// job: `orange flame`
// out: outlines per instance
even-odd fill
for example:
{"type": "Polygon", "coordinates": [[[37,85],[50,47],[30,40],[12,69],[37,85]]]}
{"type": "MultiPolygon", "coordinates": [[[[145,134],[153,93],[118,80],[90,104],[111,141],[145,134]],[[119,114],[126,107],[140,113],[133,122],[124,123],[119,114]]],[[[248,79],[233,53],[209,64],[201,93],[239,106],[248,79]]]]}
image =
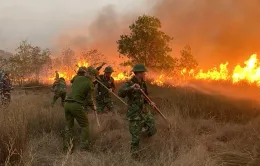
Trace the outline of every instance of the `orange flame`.
{"type": "Polygon", "coordinates": [[[89,66],[89,63],[83,60],[84,61],[80,61],[76,64],[80,67],[84,66],[87,67],[89,66]]]}
{"type": "Polygon", "coordinates": [[[154,85],[163,86],[165,82],[165,76],[166,75],[163,74],[159,75],[159,77],[150,83],[154,85]]]}
{"type": "MultiPolygon", "coordinates": [[[[260,85],[260,64],[256,54],[252,54],[248,60],[244,62],[245,66],[241,67],[240,65],[236,65],[232,71],[233,72],[229,73],[228,66],[228,61],[224,64],[220,64],[219,68],[215,67],[204,72],[201,68],[196,74],[195,69],[192,69],[188,71],[187,69],[181,69],[180,74],[184,80],[188,78],[188,79],[203,80],[214,81],[219,80],[230,81],[234,83],[234,84],[243,81],[245,81],[249,83],[256,83],[259,87],[260,85]]],[[[152,82],[152,84],[157,84],[155,85],[161,86],[165,85],[166,82],[169,82],[174,78],[170,77],[166,77],[165,74],[161,74],[155,78],[152,82]]]]}
{"type": "MultiPolygon", "coordinates": [[[[258,59],[256,54],[252,54],[248,60],[244,62],[244,66],[237,65],[232,69],[228,70],[228,62],[220,64],[218,68],[215,67],[211,69],[205,71],[201,69],[198,70],[192,69],[191,70],[183,69],[176,73],[162,73],[154,75],[154,73],[148,76],[149,79],[154,78],[151,83],[159,86],[163,86],[167,84],[173,84],[176,80],[176,79],[185,81],[190,80],[206,80],[210,81],[219,80],[231,81],[235,84],[241,81],[245,81],[249,83],[255,83],[260,87],[260,63],[258,59]]],[[[119,69],[111,75],[115,81],[121,81],[129,79],[133,75],[129,75],[128,72],[122,72],[125,71],[130,71],[129,66],[119,70],[121,67],[115,65],[113,68],[119,69]]],[[[64,77],[66,81],[71,80],[77,69],[76,66],[74,71],[70,71],[66,68],[68,70],[63,71],[59,71],[59,76],[64,77]]],[[[83,66],[87,67],[91,64],[88,61],[80,59],[77,63],[78,66],[83,66]]],[[[52,72],[52,76],[46,78],[46,80],[51,83],[55,78],[55,72],[52,72]]],[[[63,67],[60,68],[63,69],[63,67]]]]}
{"type": "Polygon", "coordinates": [[[221,64],[220,63],[219,70],[216,68],[211,69],[206,72],[203,72],[203,69],[199,70],[199,74],[198,72],[195,76],[195,79],[212,80],[227,80],[229,79],[229,75],[227,67],[228,63],[227,61],[225,64],[221,64]]]}
{"type": "Polygon", "coordinates": [[[128,75],[122,72],[118,73],[120,74],[114,75],[113,73],[112,77],[113,77],[115,81],[121,81],[129,79],[131,76],[128,75]]]}
{"type": "Polygon", "coordinates": [[[249,82],[250,83],[256,83],[259,87],[260,85],[260,64],[256,54],[252,54],[254,55],[251,55],[250,59],[244,62],[245,66],[246,67],[242,67],[239,65],[237,65],[234,70],[232,76],[233,82],[236,83],[240,81],[245,80],[249,82]]]}

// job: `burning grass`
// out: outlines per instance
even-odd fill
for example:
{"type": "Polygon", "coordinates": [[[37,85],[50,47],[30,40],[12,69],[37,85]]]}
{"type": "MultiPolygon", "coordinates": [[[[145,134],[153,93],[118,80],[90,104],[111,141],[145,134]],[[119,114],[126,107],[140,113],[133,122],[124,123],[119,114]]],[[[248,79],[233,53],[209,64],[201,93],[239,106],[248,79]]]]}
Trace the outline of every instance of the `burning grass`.
{"type": "MultiPolygon", "coordinates": [[[[1,163],[8,165],[178,165],[190,165],[199,166],[204,165],[211,166],[224,164],[237,163],[244,164],[254,161],[260,154],[260,150],[258,144],[260,136],[260,119],[256,116],[260,110],[257,105],[246,100],[224,97],[220,95],[203,93],[198,90],[191,87],[162,88],[153,85],[149,85],[151,99],[152,98],[167,116],[172,124],[172,128],[169,131],[159,115],[156,116],[158,132],[154,137],[148,139],[143,137],[141,144],[142,149],[141,154],[142,159],[139,162],[132,159],[129,152],[130,136],[128,132],[128,126],[127,122],[124,118],[125,107],[116,101],[116,103],[119,108],[119,115],[107,114],[100,114],[101,126],[98,130],[93,113],[89,114],[91,133],[92,150],[89,152],[80,152],[77,147],[72,155],[67,155],[62,153],[62,137],[64,125],[64,117],[63,110],[58,104],[53,108],[50,107],[50,103],[52,94],[45,90],[27,91],[27,95],[21,91],[16,91],[13,95],[13,101],[8,110],[2,109],[0,113],[0,159],[1,163]]],[[[74,130],[76,136],[74,141],[78,142],[79,130],[77,123],[74,130]]]]}

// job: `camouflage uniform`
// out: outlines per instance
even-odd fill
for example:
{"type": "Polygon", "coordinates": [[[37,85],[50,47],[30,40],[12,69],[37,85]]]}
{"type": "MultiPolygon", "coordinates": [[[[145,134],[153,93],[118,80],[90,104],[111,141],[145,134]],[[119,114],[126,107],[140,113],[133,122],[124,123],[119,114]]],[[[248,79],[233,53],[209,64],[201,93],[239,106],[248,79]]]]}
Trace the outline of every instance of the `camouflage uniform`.
{"type": "MultiPolygon", "coordinates": [[[[139,84],[141,89],[147,94],[148,94],[147,90],[147,86],[145,82],[146,81],[143,81],[139,82],[135,76],[128,81],[122,85],[118,92],[118,95],[123,98],[127,97],[128,99],[128,107],[127,118],[129,122],[129,130],[131,134],[131,150],[132,152],[136,152],[139,148],[140,136],[142,132],[142,128],[143,130],[145,135],[149,137],[154,135],[156,132],[155,122],[153,117],[151,113],[145,109],[144,108],[144,104],[148,104],[147,102],[142,95],[140,91],[136,90],[134,90],[131,86],[135,84],[139,84]]],[[[133,69],[134,72],[143,72],[147,71],[143,65],[135,65],[133,69]]]]}
{"type": "Polygon", "coordinates": [[[0,97],[1,103],[2,105],[3,102],[3,75],[4,77],[3,72],[0,71],[0,95],[1,99],[0,97]]]}
{"type": "Polygon", "coordinates": [[[8,76],[9,75],[5,74],[2,79],[2,96],[1,94],[2,98],[2,103],[3,105],[8,104],[10,103],[11,99],[11,94],[12,86],[11,81],[8,76]]]}
{"type": "Polygon", "coordinates": [[[56,80],[53,84],[52,89],[53,89],[55,94],[53,98],[53,100],[51,104],[52,104],[52,106],[56,103],[57,99],[61,97],[61,105],[64,106],[64,102],[66,97],[66,90],[67,88],[66,83],[64,79],[65,78],[60,78],[56,80]]]}
{"type": "Polygon", "coordinates": [[[92,81],[93,77],[97,74],[97,72],[93,67],[89,67],[88,70],[89,76],[78,76],[73,79],[73,82],[71,92],[65,101],[65,106],[64,104],[65,111],[65,115],[66,123],[64,141],[64,151],[68,151],[68,146],[72,137],[72,129],[74,125],[74,119],[76,119],[81,128],[80,144],[82,149],[88,149],[89,144],[88,139],[89,141],[89,124],[87,114],[84,110],[84,103],[86,98],[88,97],[89,103],[91,103],[92,108],[95,109],[95,108],[93,100],[94,86],[92,81]]]}
{"type": "MultiPolygon", "coordinates": [[[[96,95],[97,111],[99,112],[103,112],[105,107],[109,108],[108,109],[108,110],[112,110],[114,107],[114,106],[110,92],[102,85],[97,82],[94,83],[98,85],[97,90],[97,97],[96,95]]],[[[114,93],[115,87],[115,85],[113,77],[104,75],[99,75],[100,80],[107,88],[112,90],[114,93]]],[[[115,71],[109,66],[105,68],[104,72],[107,73],[111,73],[115,71]]]]}

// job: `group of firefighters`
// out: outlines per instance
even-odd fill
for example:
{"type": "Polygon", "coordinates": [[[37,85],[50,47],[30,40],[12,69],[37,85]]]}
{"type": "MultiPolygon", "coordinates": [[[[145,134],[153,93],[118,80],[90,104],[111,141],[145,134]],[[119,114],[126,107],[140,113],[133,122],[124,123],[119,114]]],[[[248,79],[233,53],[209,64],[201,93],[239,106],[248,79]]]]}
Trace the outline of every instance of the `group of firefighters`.
{"type": "MultiPolygon", "coordinates": [[[[153,136],[156,132],[155,121],[147,105],[154,107],[156,107],[152,101],[144,97],[148,95],[147,86],[145,80],[145,74],[147,71],[146,67],[142,64],[135,64],[132,70],[134,76],[123,84],[118,90],[117,94],[115,94],[116,85],[113,78],[111,75],[114,71],[112,67],[108,66],[104,69],[104,74],[99,74],[100,69],[106,64],[104,62],[102,65],[96,68],[92,67],[79,67],[77,73],[70,82],[72,83],[71,89],[69,94],[67,94],[67,89],[66,80],[59,76],[58,72],[56,72],[56,77],[51,90],[55,93],[51,105],[54,106],[58,98],[61,98],[61,104],[65,111],[65,116],[66,122],[63,146],[64,152],[68,152],[71,147],[73,150],[72,131],[74,124],[74,120],[75,118],[81,128],[80,143],[81,150],[89,150],[90,146],[89,139],[89,123],[87,115],[90,109],[98,113],[102,113],[106,107],[110,111],[115,111],[115,109],[111,94],[113,94],[122,100],[122,98],[127,98],[127,104],[128,110],[126,116],[129,123],[129,131],[131,135],[131,153],[134,158],[138,156],[140,137],[143,135],[147,137],[153,136]],[[94,95],[94,89],[97,85],[96,95],[94,95]]],[[[10,91],[12,88],[8,74],[4,74],[1,79],[1,95],[5,99],[1,100],[5,102],[10,102],[10,91]]]]}

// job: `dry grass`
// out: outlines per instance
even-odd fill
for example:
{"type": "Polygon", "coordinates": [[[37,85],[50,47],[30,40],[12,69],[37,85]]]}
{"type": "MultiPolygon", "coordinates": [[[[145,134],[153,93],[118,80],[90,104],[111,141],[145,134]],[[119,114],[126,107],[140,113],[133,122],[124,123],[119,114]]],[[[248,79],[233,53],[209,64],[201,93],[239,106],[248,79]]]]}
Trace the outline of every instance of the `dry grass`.
{"type": "MultiPolygon", "coordinates": [[[[8,109],[1,109],[0,114],[0,162],[4,165],[97,165],[126,165],[145,165],[156,166],[160,165],[191,166],[240,165],[246,165],[246,163],[253,163],[260,154],[260,150],[258,144],[260,137],[260,118],[256,117],[259,107],[255,104],[246,100],[238,100],[216,95],[204,94],[190,88],[159,88],[154,86],[150,86],[151,95],[153,99],[168,117],[172,125],[171,130],[167,130],[167,126],[158,115],[156,116],[158,133],[150,139],[143,138],[141,144],[142,151],[141,152],[142,159],[138,161],[132,159],[129,152],[130,138],[127,121],[124,118],[125,107],[117,102],[120,114],[117,116],[109,113],[100,115],[101,125],[101,129],[97,128],[95,119],[92,113],[89,114],[92,148],[90,152],[82,152],[76,147],[75,151],[70,155],[62,154],[62,136],[64,125],[64,116],[63,111],[58,102],[54,108],[49,107],[52,94],[45,90],[25,93],[21,91],[16,91],[13,95],[13,101],[8,109]]],[[[78,141],[79,131],[77,124],[74,129],[76,142],[78,141]]]]}

